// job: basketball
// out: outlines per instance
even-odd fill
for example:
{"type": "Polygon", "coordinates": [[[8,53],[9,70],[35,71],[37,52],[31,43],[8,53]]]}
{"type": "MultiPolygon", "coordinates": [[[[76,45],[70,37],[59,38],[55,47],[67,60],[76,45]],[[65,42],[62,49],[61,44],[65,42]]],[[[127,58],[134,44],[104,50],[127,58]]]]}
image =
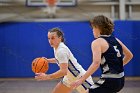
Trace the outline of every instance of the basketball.
{"type": "Polygon", "coordinates": [[[32,71],[35,73],[46,73],[48,71],[49,65],[47,61],[44,57],[39,57],[41,58],[37,58],[32,61],[32,71]]]}

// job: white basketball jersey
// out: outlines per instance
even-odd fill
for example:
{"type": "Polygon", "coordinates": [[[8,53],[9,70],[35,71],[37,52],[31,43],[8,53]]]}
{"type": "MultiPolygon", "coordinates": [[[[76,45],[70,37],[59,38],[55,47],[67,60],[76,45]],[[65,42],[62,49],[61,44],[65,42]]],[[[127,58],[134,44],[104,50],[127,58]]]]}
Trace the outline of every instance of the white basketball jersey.
{"type": "Polygon", "coordinates": [[[72,70],[74,68],[76,70],[81,70],[82,68],[82,67],[77,61],[77,60],[73,55],[68,47],[62,42],[61,42],[56,50],[54,48],[54,53],[56,60],[57,58],[58,64],[58,65],[62,63],[68,63],[69,65],[69,70],[72,70]]]}

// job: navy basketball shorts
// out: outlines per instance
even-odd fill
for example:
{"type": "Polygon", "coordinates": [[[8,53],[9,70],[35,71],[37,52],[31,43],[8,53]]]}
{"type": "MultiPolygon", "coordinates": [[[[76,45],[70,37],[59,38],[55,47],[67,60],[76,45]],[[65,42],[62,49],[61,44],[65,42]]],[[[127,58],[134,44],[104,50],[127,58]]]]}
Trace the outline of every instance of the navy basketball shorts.
{"type": "Polygon", "coordinates": [[[118,92],[123,88],[125,80],[124,81],[124,77],[120,78],[101,78],[89,89],[89,93],[117,93],[118,92]]]}

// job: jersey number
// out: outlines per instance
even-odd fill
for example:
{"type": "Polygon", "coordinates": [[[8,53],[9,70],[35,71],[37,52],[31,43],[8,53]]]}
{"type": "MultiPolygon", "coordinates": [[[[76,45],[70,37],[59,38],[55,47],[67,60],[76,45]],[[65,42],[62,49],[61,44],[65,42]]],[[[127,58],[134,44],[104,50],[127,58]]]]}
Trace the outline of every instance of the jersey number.
{"type": "Polygon", "coordinates": [[[117,46],[113,46],[115,50],[117,53],[117,57],[121,57],[120,51],[117,49],[117,46]]]}

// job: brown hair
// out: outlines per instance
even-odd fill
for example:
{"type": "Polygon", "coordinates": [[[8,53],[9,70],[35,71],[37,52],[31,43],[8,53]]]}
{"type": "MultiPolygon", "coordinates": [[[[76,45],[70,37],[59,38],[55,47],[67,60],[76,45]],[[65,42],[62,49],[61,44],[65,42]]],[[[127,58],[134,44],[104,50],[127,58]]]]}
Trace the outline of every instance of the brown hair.
{"type": "Polygon", "coordinates": [[[49,30],[50,33],[55,32],[56,32],[57,36],[60,37],[61,37],[61,42],[64,42],[65,41],[64,34],[61,30],[60,28],[56,27],[57,28],[53,28],[49,30]]]}
{"type": "Polygon", "coordinates": [[[114,29],[114,25],[112,21],[110,19],[103,15],[99,15],[97,16],[96,16],[91,20],[90,21],[91,26],[94,27],[92,26],[99,28],[101,32],[99,33],[102,35],[108,35],[112,34],[112,33],[114,29]]]}

